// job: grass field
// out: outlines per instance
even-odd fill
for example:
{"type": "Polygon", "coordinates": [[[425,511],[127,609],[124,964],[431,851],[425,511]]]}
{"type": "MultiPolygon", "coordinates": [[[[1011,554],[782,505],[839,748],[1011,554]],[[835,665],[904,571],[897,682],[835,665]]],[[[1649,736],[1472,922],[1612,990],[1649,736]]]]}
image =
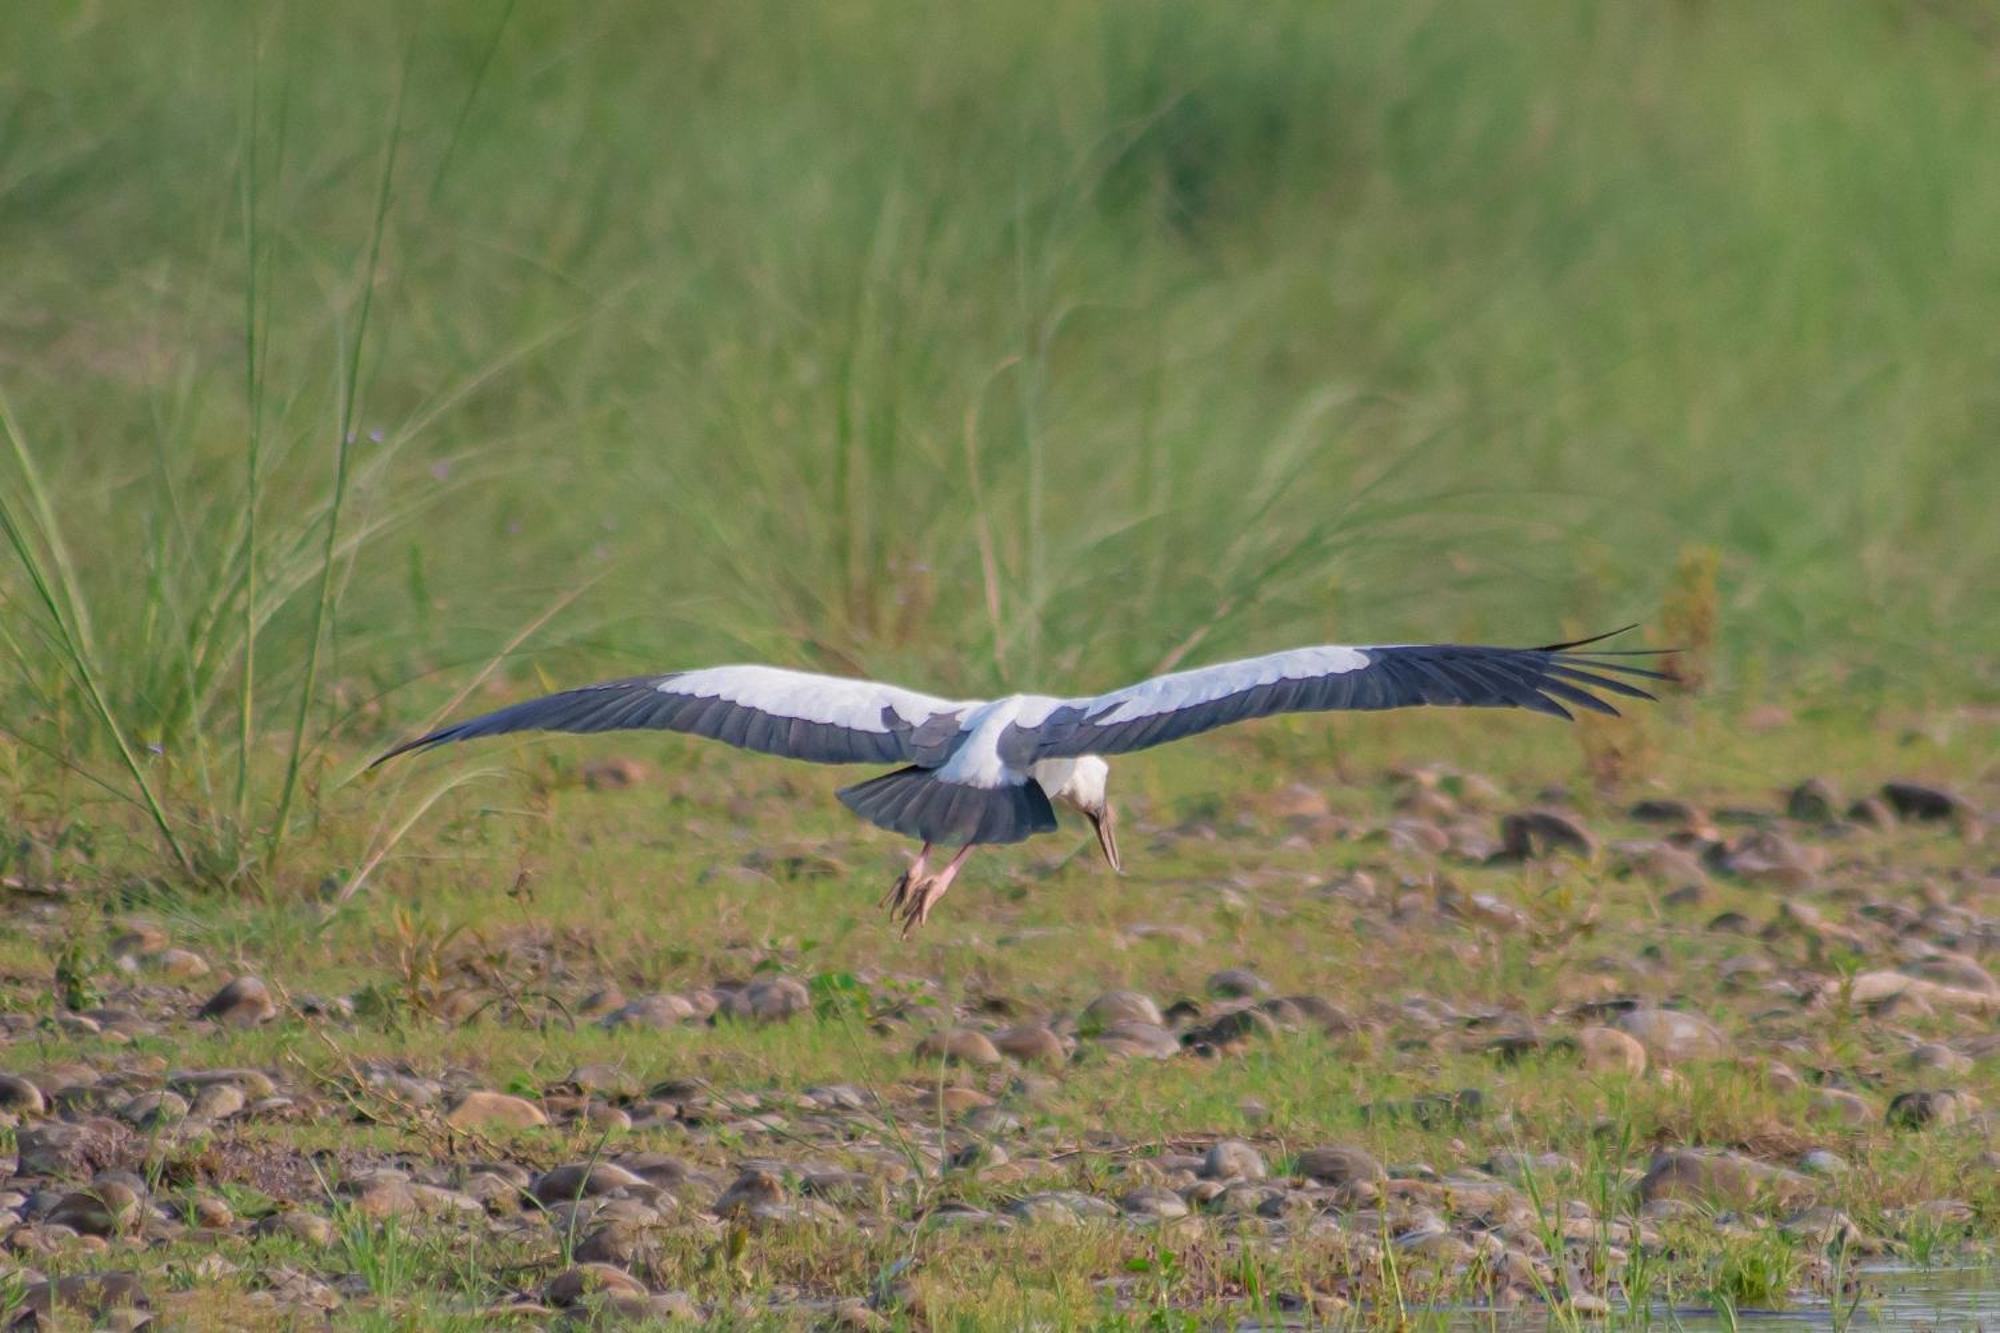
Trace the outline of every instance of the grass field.
{"type": "Polygon", "coordinates": [[[1177,1326],[1243,1315],[1405,1323],[1441,1301],[1648,1320],[1661,1301],[1745,1307],[1848,1291],[1852,1262],[1991,1262],[1995,1191],[1997,897],[1986,820],[2000,786],[2000,448],[2000,29],[1969,3],[992,6],[483,3],[113,7],[26,1],[0,14],[0,883],[0,1018],[21,1171],[0,1186],[0,1304],[65,1274],[125,1271],[169,1321],[468,1326],[605,1300],[558,1285],[586,1238],[637,1283],[626,1314],[747,1324],[1177,1326]],[[1406,715],[1276,721],[1119,764],[1131,874],[1104,875],[1079,832],[984,856],[909,945],[872,909],[902,850],[831,802],[829,775],[652,736],[453,752],[366,774],[367,759],[436,718],[582,680],[740,659],[872,675],[947,694],[1105,688],[1157,669],[1324,640],[1537,642],[1632,622],[1634,644],[1681,645],[1688,687],[1623,723],[1406,715]],[[1821,1149],[1846,1171],[1680,1190],[1641,1182],[1658,1153],[1699,1146],[1789,1171],[1821,1149]],[[1087,1006],[1116,989],[1199,1002],[1150,1026],[1184,1054],[1123,1059],[1087,1006]],[[1597,1031],[1663,1004],[1715,1021],[1700,1055],[1651,1048],[1639,1073],[1597,1031]],[[1585,854],[1490,860],[1503,814],[1555,805],[1592,837],[1585,854]],[[944,1063],[925,1034],[1041,1026],[1054,1062],[944,1063]],[[518,1197],[539,1171],[671,1155],[605,1201],[518,1197]],[[1238,1019],[1225,968],[1337,1009],[1238,1019]],[[468,1090],[525,1095],[548,1125],[511,1130],[453,1111],[468,1090]],[[1954,798],[1938,820],[1848,807],[1895,779],[1954,798]],[[130,1104],[235,1068],[244,1108],[130,1104]],[[272,990],[241,1027],[195,1015],[235,975],[272,990]],[[1192,1162],[1229,1136],[1255,1144],[1264,1183],[1192,1162]],[[1335,1182],[1302,1150],[1362,1146],[1386,1169],[1335,1182]],[[800,984],[801,1011],[727,1018],[777,976],[800,984]],[[661,1029],[603,1018],[651,994],[686,1002],[661,1029]],[[1839,796],[1825,811],[1785,803],[1809,775],[1839,796]],[[1890,1107],[1898,1094],[1949,1092],[1922,1117],[1890,1107]],[[97,1196],[139,1183],[132,1213],[97,1196]]]}

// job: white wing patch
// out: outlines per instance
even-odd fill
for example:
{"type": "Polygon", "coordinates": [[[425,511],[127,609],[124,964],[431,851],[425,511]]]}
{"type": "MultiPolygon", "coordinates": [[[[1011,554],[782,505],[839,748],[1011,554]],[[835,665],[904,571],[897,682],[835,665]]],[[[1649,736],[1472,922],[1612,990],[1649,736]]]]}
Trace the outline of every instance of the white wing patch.
{"type": "Polygon", "coordinates": [[[1202,705],[1281,680],[1318,678],[1361,670],[1371,662],[1365,650],[1343,646],[1324,646],[1290,650],[1255,658],[1161,676],[1086,702],[1086,718],[1095,725],[1124,722],[1202,705]]]}
{"type": "Polygon", "coordinates": [[[660,692],[695,697],[715,697],[771,715],[883,734],[887,731],[881,714],[886,707],[914,727],[935,714],[960,705],[891,685],[755,665],[736,665],[693,670],[667,678],[655,686],[660,692]]]}
{"type": "Polygon", "coordinates": [[[975,707],[961,724],[960,733],[964,738],[937,774],[942,781],[988,789],[1004,785],[1019,785],[1027,779],[1024,773],[1008,766],[999,753],[999,743],[1011,725],[1029,729],[1040,724],[1064,702],[1051,696],[1010,696],[975,707]]]}

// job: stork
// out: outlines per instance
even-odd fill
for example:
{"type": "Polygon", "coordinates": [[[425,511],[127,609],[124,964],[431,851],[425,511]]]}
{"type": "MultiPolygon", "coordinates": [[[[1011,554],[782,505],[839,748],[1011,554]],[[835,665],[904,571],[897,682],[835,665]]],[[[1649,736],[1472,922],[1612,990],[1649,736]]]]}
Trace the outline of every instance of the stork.
{"type": "Polygon", "coordinates": [[[826,764],[904,764],[890,773],[838,790],[837,795],[857,816],[921,843],[915,859],[882,900],[906,937],[926,921],[977,846],[1018,842],[1058,828],[1052,801],[1072,807],[1089,821],[1111,870],[1122,871],[1105,759],[1272,714],[1423,706],[1516,707],[1569,720],[1571,706],[1615,716],[1618,710],[1598,693],[1651,700],[1651,693],[1621,677],[1667,680],[1666,674],[1619,660],[1652,653],[1587,649],[1611,634],[1530,649],[1446,644],[1306,647],[1151,678],[1109,693],[1077,699],[1019,693],[992,700],[947,700],[882,683],[755,665],[723,666],[601,682],[523,702],[408,740],[374,762],[444,744],[521,731],[588,733],[634,729],[677,731],[714,739],[756,752],[826,764]],[[930,864],[939,847],[955,848],[941,867],[930,864]]]}

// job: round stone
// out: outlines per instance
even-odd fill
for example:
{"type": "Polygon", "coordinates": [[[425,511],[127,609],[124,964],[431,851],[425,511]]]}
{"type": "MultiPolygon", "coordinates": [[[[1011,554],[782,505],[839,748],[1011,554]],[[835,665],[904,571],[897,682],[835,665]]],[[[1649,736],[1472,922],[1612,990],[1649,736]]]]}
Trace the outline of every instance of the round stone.
{"type": "Polygon", "coordinates": [[[1080,1017],[1080,1025],[1087,1031],[1105,1030],[1122,1023],[1142,1023],[1160,1027],[1165,1023],[1157,1004],[1149,997],[1134,990],[1114,990],[1100,995],[1087,1006],[1080,1017]]]}
{"type": "Polygon", "coordinates": [[[1214,1180],[1239,1180],[1254,1181],[1263,1180],[1267,1174],[1267,1167],[1262,1157],[1253,1146],[1240,1140],[1222,1140],[1211,1147],[1204,1158],[1200,1173],[1203,1178],[1214,1180]]]}
{"type": "Polygon", "coordinates": [[[485,1128],[519,1129],[545,1126],[549,1123],[546,1115],[537,1105],[521,1097],[489,1090],[474,1090],[464,1093],[446,1115],[447,1124],[460,1129],[485,1128]]]}
{"type": "Polygon", "coordinates": [[[955,1028],[926,1036],[919,1044],[916,1053],[920,1059],[931,1061],[943,1060],[949,1063],[983,1066],[1001,1063],[1001,1054],[992,1041],[983,1034],[972,1029],[955,1028]]]}

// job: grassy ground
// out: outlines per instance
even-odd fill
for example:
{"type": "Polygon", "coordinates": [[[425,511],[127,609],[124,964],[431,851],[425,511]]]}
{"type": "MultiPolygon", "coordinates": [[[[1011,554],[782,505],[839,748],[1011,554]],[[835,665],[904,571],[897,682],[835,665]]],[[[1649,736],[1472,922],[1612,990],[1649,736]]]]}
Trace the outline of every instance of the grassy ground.
{"type": "Polygon", "coordinates": [[[475,1169],[670,1151],[692,1170],[626,1266],[717,1316],[914,1322],[1167,1322],[1284,1303],[1391,1323],[1428,1299],[1767,1301],[1844,1280],[1793,1199],[1700,1197],[1695,1221],[1647,1204],[1637,1179],[1660,1148],[1725,1147],[1780,1166],[1819,1146],[1848,1160],[1808,1201],[1846,1214],[1864,1247],[1930,1261],[1996,1229],[1990,1111],[1917,1132],[1887,1123],[1895,1093],[1949,1085],[1996,1105],[1992,1010],[1853,990],[1857,977],[1991,963],[1996,908],[1980,813],[1994,805],[2000,265],[1994,36],[1975,5],[1315,5],[990,8],[478,4],[243,7],[190,0],[147,11],[25,2],[0,12],[0,730],[2,1066],[55,1096],[18,1131],[108,1115],[181,1069],[261,1068],[291,1100],[23,1178],[12,1262],[49,1274],[127,1268],[185,1322],[299,1318],[323,1282],[350,1322],[447,1321],[541,1292],[578,1237],[505,1205],[479,1225],[362,1216],[352,1180],[397,1161],[455,1192],[475,1169]],[[672,740],[455,753],[364,776],[366,758],[431,718],[571,681],[740,658],[875,674],[946,693],[1105,687],[1158,667],[1319,640],[1544,639],[1633,620],[1685,655],[1698,689],[1624,726],[1408,716],[1283,722],[1120,763],[1131,875],[1107,880],[1076,833],[977,859],[930,929],[902,945],[871,908],[900,852],[828,801],[829,777],[672,740]],[[1338,1032],[1290,1020],[1223,1055],[1111,1061],[1081,1012],[1108,989],[1202,1001],[1167,1024],[1176,1041],[1217,1020],[1209,975],[1231,966],[1344,1011],[1338,1032]],[[1023,1201],[1054,1184],[1115,1202],[1145,1175],[1203,1195],[1177,1154],[1251,1138],[1285,1198],[1200,1199],[1188,1223],[1051,1226],[1023,1201]],[[1753,823],[1813,773],[1852,799],[1900,776],[1955,788],[1973,813],[1885,829],[1771,825],[1800,863],[1758,870],[1753,823]],[[1581,1077],[1576,1033],[1618,1017],[1613,1002],[1699,1010],[1727,1045],[1663,1075],[1581,1077]],[[806,983],[813,1008],[786,1021],[605,1030],[594,992],[695,995],[778,974],[806,983]],[[887,1191],[824,1220],[711,1215],[732,1179],[762,1157],[786,1162],[785,1208],[812,1166],[861,1161],[887,1191]],[[104,1171],[134,1170],[160,1213],[100,1246],[47,1234],[47,1204],[104,1171]],[[1076,1060],[1044,1075],[915,1055],[929,1030],[1045,1022],[1076,1060]],[[1598,838],[1589,857],[1487,862],[1500,814],[1555,803],[1598,838]],[[496,1141],[439,1119],[466,1088],[528,1093],[555,1123],[496,1141]],[[1563,1154],[1549,1179],[1503,1178],[1519,1233],[1479,1223],[1475,1171],[1513,1150],[1563,1154]],[[1293,1158],[1325,1142],[1365,1146],[1390,1176],[1315,1197],[1293,1158]],[[258,975],[278,992],[271,1021],[238,1030],[192,1017],[226,975],[258,975]],[[609,1063],[629,1130],[564,1091],[575,1067],[609,1063]],[[1629,846],[1673,836],[1707,864],[1697,894],[1629,846]],[[1468,1087],[1485,1112],[1423,1123],[1381,1108],[1468,1087]],[[291,1206],[333,1218],[331,1242],[250,1233],[291,1206]],[[175,1233],[191,1189],[230,1197],[232,1227],[175,1233]],[[1443,762],[1491,780],[1420,797],[1398,770],[1443,762]],[[1670,795],[1702,808],[1663,826],[1632,821],[1635,802],[1670,795]],[[435,1108],[383,1100],[394,1071],[438,1085],[435,1108]],[[1853,1124],[1806,1114],[1828,1086],[1862,1096],[1853,1124]],[[1001,1113],[938,1100],[939,1078],[998,1099],[1001,1113]],[[799,1102],[828,1081],[860,1089],[859,1109],[799,1102]],[[944,1168],[971,1135],[1013,1157],[944,1168]],[[917,1226],[952,1201],[1003,1220],[917,1226]]]}
{"type": "Polygon", "coordinates": [[[1796,723],[1750,736],[1676,704],[1618,737],[1645,755],[1614,790],[1583,779],[1575,732],[1528,718],[1405,718],[1271,725],[1126,765],[1118,777],[1131,871],[1114,880],[1092,858],[1084,831],[982,856],[927,929],[905,944],[871,907],[900,860],[895,840],[848,823],[820,775],[676,741],[502,748],[492,782],[450,798],[369,889],[340,907],[131,884],[122,895],[58,888],[90,863],[57,849],[0,940],[14,1035],[8,1067],[115,1121],[131,1096],[209,1068],[266,1070],[290,1104],[149,1127],[99,1165],[144,1175],[163,1217],[133,1240],[26,1251],[42,1273],[138,1268],[157,1308],[190,1325],[295,1319],[325,1295],[346,1321],[432,1328],[563,1304],[543,1291],[609,1222],[500,1199],[466,1223],[373,1201],[365,1182],[386,1166],[474,1198],[481,1172],[668,1154],[682,1171],[619,1260],[692,1317],[774,1327],[832,1319],[906,1326],[1177,1325],[1262,1310],[1393,1325],[1421,1306],[1523,1302],[1586,1318],[1599,1299],[1646,1323],[1651,1305],[1762,1307],[1819,1299],[1866,1309],[1881,1289],[1860,1264],[1987,1264],[2000,1209],[1992,1130],[2000,989],[1884,999],[1867,987],[1940,954],[1985,954],[1995,918],[1972,823],[1828,833],[1781,817],[1783,790],[1808,762],[1847,795],[1913,773],[1992,799],[1984,733],[1961,717],[1903,718],[1864,728],[1796,723]],[[770,975],[799,979],[810,1008],[784,1020],[607,1027],[606,1010],[644,995],[727,990],[770,975]],[[1578,1052],[1585,1028],[1655,1004],[1711,1019],[1721,1044],[1689,1056],[1657,1048],[1639,1075],[1578,1052]],[[1703,1180],[1674,1205],[1640,1180],[1662,1151],[1720,1149],[1784,1171],[1832,1152],[1845,1166],[1751,1191],[1703,1180]],[[1500,812],[1556,800],[1605,843],[1590,856],[1482,864],[1500,812]],[[1241,1004],[1213,993],[1224,967],[1339,1008],[1336,1028],[1294,1018],[1228,1041],[1200,1034],[1241,1004]],[[1649,868],[1662,834],[1731,847],[1773,831],[1803,853],[1804,875],[1649,868]],[[1128,987],[1171,1006],[1169,1059],[1116,1058],[1085,1009],[1098,994],[1128,987]],[[1067,1052],[1056,1066],[940,1062],[927,1035],[1047,1023],[1067,1052]],[[193,1017],[226,975],[256,975],[279,992],[278,1015],[242,1030],[193,1017]],[[471,1089],[516,1093],[547,1109],[546,1128],[451,1125],[451,1108],[471,1089]],[[1329,1144],[1361,1148],[1390,1171],[1381,1186],[1312,1187],[1299,1155],[1329,1144]],[[1206,1181],[1193,1167],[1221,1139],[1249,1141],[1280,1188],[1206,1181]],[[1912,1129],[1889,1111],[1900,1093],[1946,1089],[1971,1095],[1963,1119],[1912,1129]],[[782,1164],[770,1213],[722,1221],[732,1180],[760,1164],[782,1164]],[[1112,1203],[1157,1179],[1195,1203],[1188,1220],[1119,1215],[1112,1203]],[[332,1241],[257,1234],[259,1220],[297,1210],[333,1219],[332,1241]],[[176,1230],[195,1200],[218,1195],[239,1219],[225,1232],[176,1230]],[[1635,799],[1671,793],[1697,808],[1661,826],[1627,814],[1635,799]],[[862,1173],[821,1212],[801,1213],[836,1169],[862,1173]],[[1102,1202],[1079,1222],[1045,1199],[1067,1189],[1102,1202]],[[215,970],[182,979],[161,948],[190,949],[215,970]],[[1430,767],[1443,756],[1476,756],[1489,784],[1430,767]],[[1455,840],[1442,855],[1406,838],[1417,825],[1455,840]],[[831,1109],[827,1086],[850,1088],[864,1110],[831,1109]]]}

